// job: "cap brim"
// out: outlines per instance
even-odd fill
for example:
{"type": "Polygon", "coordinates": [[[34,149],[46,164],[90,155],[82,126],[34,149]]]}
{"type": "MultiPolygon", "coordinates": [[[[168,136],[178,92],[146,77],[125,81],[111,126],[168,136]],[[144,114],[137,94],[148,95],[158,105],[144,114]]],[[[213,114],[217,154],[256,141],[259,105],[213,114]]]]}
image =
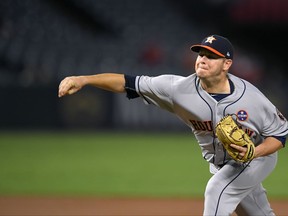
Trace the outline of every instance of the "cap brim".
{"type": "Polygon", "coordinates": [[[202,45],[192,45],[190,49],[195,52],[199,52],[200,50],[200,48],[204,48],[220,56],[225,58],[225,55],[224,55],[218,51],[213,48],[212,48],[208,46],[202,45]]]}

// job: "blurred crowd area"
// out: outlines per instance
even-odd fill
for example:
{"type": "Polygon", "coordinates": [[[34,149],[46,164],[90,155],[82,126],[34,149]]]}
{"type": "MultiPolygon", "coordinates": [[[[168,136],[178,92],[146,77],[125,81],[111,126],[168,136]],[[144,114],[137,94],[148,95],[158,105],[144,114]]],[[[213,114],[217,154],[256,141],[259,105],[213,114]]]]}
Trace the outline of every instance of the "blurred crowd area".
{"type": "Polygon", "coordinates": [[[250,81],[263,91],[284,115],[288,116],[286,58],[285,51],[288,44],[288,0],[203,0],[199,1],[181,0],[0,0],[0,84],[2,100],[1,115],[3,115],[0,127],[5,128],[110,128],[176,130],[183,129],[178,120],[167,113],[152,107],[147,107],[139,100],[129,101],[122,95],[115,95],[88,88],[82,93],[59,100],[57,96],[57,88],[60,81],[67,76],[92,74],[106,72],[116,72],[134,75],[145,75],[176,74],[186,76],[194,72],[195,54],[191,53],[190,46],[201,41],[208,34],[218,34],[228,37],[234,45],[235,57],[231,73],[250,81]]]}

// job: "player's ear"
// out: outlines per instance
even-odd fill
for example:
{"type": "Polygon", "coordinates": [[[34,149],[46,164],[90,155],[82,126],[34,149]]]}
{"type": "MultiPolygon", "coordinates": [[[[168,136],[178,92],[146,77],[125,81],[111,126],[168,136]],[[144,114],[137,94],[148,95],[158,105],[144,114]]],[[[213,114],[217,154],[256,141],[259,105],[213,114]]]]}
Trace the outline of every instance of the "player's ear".
{"type": "Polygon", "coordinates": [[[231,66],[233,62],[231,59],[225,59],[224,62],[223,68],[224,67],[223,69],[225,70],[226,71],[227,69],[228,71],[231,66]]]}

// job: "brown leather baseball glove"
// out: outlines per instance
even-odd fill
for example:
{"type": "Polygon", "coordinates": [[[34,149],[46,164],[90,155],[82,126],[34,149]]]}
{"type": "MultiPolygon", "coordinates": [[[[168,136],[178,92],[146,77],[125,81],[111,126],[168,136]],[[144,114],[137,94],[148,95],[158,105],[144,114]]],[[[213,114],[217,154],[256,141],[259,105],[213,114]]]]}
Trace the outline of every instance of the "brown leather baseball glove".
{"type": "Polygon", "coordinates": [[[226,116],[222,118],[216,126],[216,134],[219,140],[223,145],[227,152],[235,161],[242,162],[247,162],[253,159],[254,158],[255,150],[255,146],[248,135],[241,129],[239,127],[236,123],[232,117],[232,115],[226,115],[226,116]],[[239,154],[240,152],[234,148],[230,146],[230,144],[234,144],[243,147],[247,148],[246,154],[242,157],[241,158],[239,154]]]}

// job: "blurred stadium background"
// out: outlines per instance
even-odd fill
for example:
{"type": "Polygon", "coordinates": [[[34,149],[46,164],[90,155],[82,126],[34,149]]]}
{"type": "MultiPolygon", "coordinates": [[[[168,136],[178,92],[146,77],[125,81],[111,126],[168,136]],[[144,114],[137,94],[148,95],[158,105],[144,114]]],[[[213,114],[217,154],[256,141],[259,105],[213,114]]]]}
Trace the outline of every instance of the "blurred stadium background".
{"type": "Polygon", "coordinates": [[[176,118],[154,108],[144,106],[140,100],[128,102],[124,95],[116,95],[87,88],[75,96],[61,99],[56,98],[59,81],[66,76],[107,72],[118,72],[136,75],[146,74],[153,75],[168,73],[188,75],[193,71],[195,55],[190,52],[189,46],[198,42],[205,36],[214,33],[226,36],[232,41],[236,50],[234,65],[231,72],[252,82],[262,90],[287,117],[287,64],[286,55],[288,24],[288,0],[204,0],[200,1],[180,0],[156,0],[152,1],[136,0],[0,0],[0,92],[2,100],[0,128],[4,130],[39,129],[111,129],[176,131],[185,130],[176,118]]]}
{"type": "MultiPolygon", "coordinates": [[[[59,82],[66,76],[113,72],[141,75],[177,74],[186,76],[194,72],[194,63],[196,55],[190,52],[190,46],[201,41],[203,37],[215,33],[228,37],[234,45],[236,53],[234,62],[231,72],[252,82],[264,92],[286,117],[288,116],[286,47],[288,47],[288,1],[284,0],[139,0],[0,0],[0,138],[0,214],[7,215],[8,210],[20,209],[28,204],[21,199],[16,202],[11,198],[11,206],[6,205],[9,200],[6,196],[32,195],[83,196],[94,196],[195,197],[202,198],[206,182],[210,176],[207,163],[202,159],[199,147],[188,129],[175,117],[152,106],[145,106],[140,99],[128,101],[124,95],[119,95],[87,87],[75,95],[59,99],[57,95],[59,82]]],[[[270,197],[288,199],[287,190],[283,190],[288,179],[285,165],[288,152],[284,149],[280,154],[278,165],[273,173],[264,183],[270,197]]],[[[38,207],[31,201],[32,208],[38,207]]],[[[96,208],[93,201],[91,207],[96,208]]]]}

